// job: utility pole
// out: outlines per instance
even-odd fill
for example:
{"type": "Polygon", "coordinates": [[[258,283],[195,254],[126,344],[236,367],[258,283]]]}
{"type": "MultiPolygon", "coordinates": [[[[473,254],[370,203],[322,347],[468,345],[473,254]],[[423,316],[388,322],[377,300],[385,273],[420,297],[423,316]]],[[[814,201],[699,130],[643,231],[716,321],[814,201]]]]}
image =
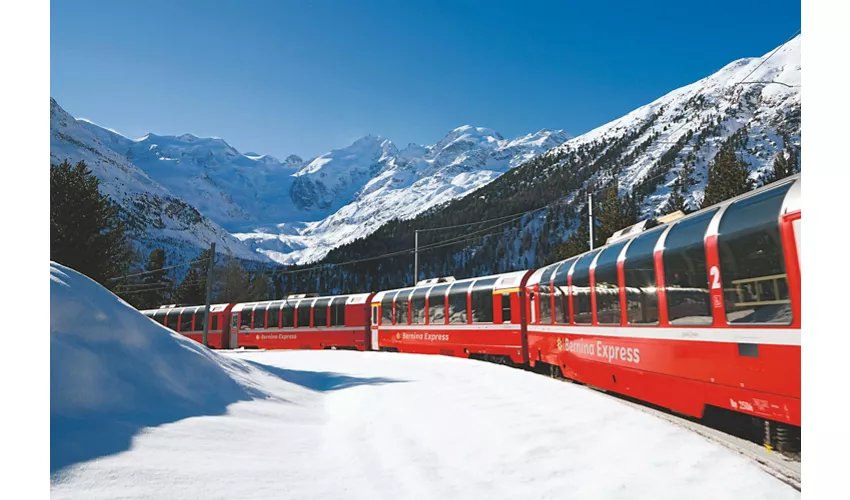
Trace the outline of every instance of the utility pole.
{"type": "Polygon", "coordinates": [[[591,191],[588,195],[589,222],[589,245],[591,251],[594,247],[593,226],[593,221],[592,202],[593,198],[592,196],[593,192],[591,191]]]}
{"type": "Polygon", "coordinates": [[[415,230],[415,254],[414,273],[414,277],[413,286],[417,285],[418,279],[418,264],[419,260],[418,253],[418,236],[419,230],[415,230]]]}
{"type": "Polygon", "coordinates": [[[215,256],[215,242],[211,242],[210,248],[210,252],[207,267],[206,292],[206,296],[204,320],[203,338],[202,343],[208,347],[208,337],[210,314],[211,299],[212,279],[212,272],[215,256]]]}

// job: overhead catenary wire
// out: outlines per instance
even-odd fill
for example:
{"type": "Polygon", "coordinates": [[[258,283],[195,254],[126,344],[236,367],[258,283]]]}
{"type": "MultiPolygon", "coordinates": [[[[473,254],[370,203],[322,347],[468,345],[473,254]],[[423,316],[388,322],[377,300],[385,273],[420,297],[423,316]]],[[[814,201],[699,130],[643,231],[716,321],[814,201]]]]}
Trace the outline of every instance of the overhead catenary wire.
{"type": "Polygon", "coordinates": [[[171,269],[182,267],[187,265],[191,265],[195,263],[200,263],[209,260],[209,258],[205,258],[203,259],[195,260],[161,268],[137,273],[131,274],[110,278],[106,281],[115,281],[132,277],[136,277],[171,269]]]}

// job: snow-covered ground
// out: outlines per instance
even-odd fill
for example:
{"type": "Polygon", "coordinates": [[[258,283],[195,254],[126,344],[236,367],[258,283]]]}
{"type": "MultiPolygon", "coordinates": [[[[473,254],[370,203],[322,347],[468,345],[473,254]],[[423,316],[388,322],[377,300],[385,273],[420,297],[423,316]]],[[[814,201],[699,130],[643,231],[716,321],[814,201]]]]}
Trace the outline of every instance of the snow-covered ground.
{"type": "Polygon", "coordinates": [[[456,358],[368,352],[320,351],[212,352],[153,323],[95,283],[69,269],[51,263],[51,498],[335,499],[478,498],[771,499],[800,498],[800,493],[731,451],[683,429],[593,391],[507,367],[456,358]]]}

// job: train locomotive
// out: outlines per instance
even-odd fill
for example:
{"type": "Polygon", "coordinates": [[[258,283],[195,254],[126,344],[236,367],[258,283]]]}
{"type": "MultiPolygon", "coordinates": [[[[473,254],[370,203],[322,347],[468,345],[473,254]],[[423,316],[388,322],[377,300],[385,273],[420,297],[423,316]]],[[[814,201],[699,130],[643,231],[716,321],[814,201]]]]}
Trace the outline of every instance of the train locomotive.
{"type": "MultiPolygon", "coordinates": [[[[787,433],[799,435],[801,420],[801,272],[800,268],[801,180],[798,174],[691,214],[643,222],[614,234],[604,246],[539,269],[463,279],[443,278],[422,281],[411,287],[360,294],[323,297],[289,296],[286,300],[240,304],[218,304],[212,307],[209,344],[218,348],[250,347],[272,349],[348,349],[449,355],[504,363],[546,373],[698,419],[708,414],[750,417],[766,427],[765,441],[785,443],[787,433]]],[[[167,307],[143,312],[156,321],[195,340],[203,327],[203,307],[167,307]]]]}

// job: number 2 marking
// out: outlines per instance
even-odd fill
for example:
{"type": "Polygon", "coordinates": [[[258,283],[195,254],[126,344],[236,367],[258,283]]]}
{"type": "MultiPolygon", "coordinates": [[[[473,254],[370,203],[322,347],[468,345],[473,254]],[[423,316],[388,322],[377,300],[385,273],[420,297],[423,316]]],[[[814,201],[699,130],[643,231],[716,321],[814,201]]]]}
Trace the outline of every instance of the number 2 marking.
{"type": "Polygon", "coordinates": [[[721,289],[719,270],[717,266],[712,266],[710,269],[710,274],[712,282],[710,287],[713,289],[721,289]]]}

